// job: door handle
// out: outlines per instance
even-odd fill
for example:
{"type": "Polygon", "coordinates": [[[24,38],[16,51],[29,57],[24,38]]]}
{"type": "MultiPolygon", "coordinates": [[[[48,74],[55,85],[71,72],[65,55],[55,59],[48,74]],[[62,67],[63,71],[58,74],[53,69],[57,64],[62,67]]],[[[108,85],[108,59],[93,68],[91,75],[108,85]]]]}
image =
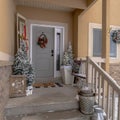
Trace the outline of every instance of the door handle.
{"type": "Polygon", "coordinates": [[[54,56],[54,50],[51,50],[51,56],[54,56]]]}

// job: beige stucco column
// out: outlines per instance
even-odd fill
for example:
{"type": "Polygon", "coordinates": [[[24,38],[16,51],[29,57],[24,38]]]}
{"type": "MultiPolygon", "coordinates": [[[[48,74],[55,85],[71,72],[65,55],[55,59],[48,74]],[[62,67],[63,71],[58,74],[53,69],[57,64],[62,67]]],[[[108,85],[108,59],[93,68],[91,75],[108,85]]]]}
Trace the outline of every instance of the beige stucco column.
{"type": "Polygon", "coordinates": [[[76,9],[73,13],[73,50],[76,58],[78,55],[78,29],[79,25],[78,16],[84,11],[80,9],[76,9]]]}
{"type": "Polygon", "coordinates": [[[110,26],[110,18],[109,20],[110,14],[110,0],[102,0],[102,57],[105,58],[105,64],[103,65],[103,69],[107,71],[108,73],[109,71],[109,66],[110,52],[110,32],[109,34],[110,26]]]}

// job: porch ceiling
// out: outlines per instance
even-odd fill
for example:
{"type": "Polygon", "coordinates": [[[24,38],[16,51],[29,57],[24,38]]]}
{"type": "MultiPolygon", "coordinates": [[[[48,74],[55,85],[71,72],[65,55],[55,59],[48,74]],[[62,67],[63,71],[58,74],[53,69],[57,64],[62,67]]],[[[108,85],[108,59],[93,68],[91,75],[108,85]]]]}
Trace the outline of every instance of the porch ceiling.
{"type": "Polygon", "coordinates": [[[41,8],[50,9],[58,10],[69,11],[74,11],[76,9],[86,9],[88,4],[88,0],[15,0],[16,5],[19,5],[33,7],[41,8]]]}

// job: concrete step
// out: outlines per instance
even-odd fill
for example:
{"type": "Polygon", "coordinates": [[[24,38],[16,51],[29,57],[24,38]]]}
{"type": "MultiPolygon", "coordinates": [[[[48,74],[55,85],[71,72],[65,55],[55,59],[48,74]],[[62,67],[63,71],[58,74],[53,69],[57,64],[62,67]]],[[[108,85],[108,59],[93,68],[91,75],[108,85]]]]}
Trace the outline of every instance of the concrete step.
{"type": "Polygon", "coordinates": [[[15,107],[11,108],[7,108],[5,111],[6,115],[13,115],[28,114],[32,114],[42,112],[40,113],[47,112],[60,111],[69,110],[78,109],[78,102],[75,100],[71,101],[63,102],[56,102],[45,104],[38,104],[30,105],[15,107]]]}
{"type": "Polygon", "coordinates": [[[70,86],[71,87],[67,87],[51,88],[43,88],[35,89],[33,95],[25,97],[15,98],[10,99],[7,106],[6,106],[5,110],[5,114],[8,116],[14,115],[31,114],[41,113],[57,111],[74,110],[79,108],[79,105],[77,99],[75,98],[77,94],[77,90],[74,88],[70,86]]]}
{"type": "Polygon", "coordinates": [[[20,116],[11,116],[7,117],[7,120],[90,120],[90,116],[92,115],[85,115],[83,114],[78,111],[74,110],[70,111],[66,111],[54,112],[40,113],[32,115],[20,116]]]}

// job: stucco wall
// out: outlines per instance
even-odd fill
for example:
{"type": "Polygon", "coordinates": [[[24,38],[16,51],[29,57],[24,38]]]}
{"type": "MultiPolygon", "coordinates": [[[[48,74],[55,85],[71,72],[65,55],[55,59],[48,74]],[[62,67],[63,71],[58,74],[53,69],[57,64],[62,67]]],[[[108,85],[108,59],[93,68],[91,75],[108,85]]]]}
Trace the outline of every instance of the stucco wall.
{"type": "Polygon", "coordinates": [[[0,120],[4,120],[5,113],[4,112],[6,103],[8,102],[9,94],[9,76],[11,75],[12,71],[11,66],[0,66],[0,120]]]}
{"type": "Polygon", "coordinates": [[[102,6],[101,4],[101,0],[98,0],[88,11],[83,14],[79,16],[79,23],[78,38],[78,57],[84,57],[88,55],[88,38],[89,32],[88,34],[89,30],[88,32],[89,28],[89,23],[101,23],[102,19],[101,10],[102,6]]]}
{"type": "Polygon", "coordinates": [[[120,63],[113,63],[115,64],[110,64],[110,74],[116,81],[120,86],[120,63]]]}
{"type": "Polygon", "coordinates": [[[0,52],[3,52],[7,54],[12,55],[14,54],[14,48],[15,32],[15,26],[14,28],[15,24],[15,5],[13,1],[14,0],[0,0],[0,52]]]}
{"type": "MultiPolygon", "coordinates": [[[[84,57],[88,55],[88,41],[89,37],[88,39],[89,35],[88,37],[89,33],[89,23],[97,23],[101,24],[102,22],[102,0],[98,0],[88,11],[83,14],[79,16],[79,24],[78,39],[78,57],[84,57]]],[[[119,12],[117,11],[120,11],[120,0],[115,0],[117,1],[111,0],[110,1],[110,24],[113,25],[120,26],[120,15],[118,14],[119,12]]]]}
{"type": "Polygon", "coordinates": [[[66,41],[72,41],[73,39],[73,14],[70,12],[66,12],[60,11],[50,10],[38,8],[28,7],[21,6],[17,6],[17,11],[28,19],[33,20],[42,21],[53,22],[66,23],[68,26],[68,40],[66,41]]]}

